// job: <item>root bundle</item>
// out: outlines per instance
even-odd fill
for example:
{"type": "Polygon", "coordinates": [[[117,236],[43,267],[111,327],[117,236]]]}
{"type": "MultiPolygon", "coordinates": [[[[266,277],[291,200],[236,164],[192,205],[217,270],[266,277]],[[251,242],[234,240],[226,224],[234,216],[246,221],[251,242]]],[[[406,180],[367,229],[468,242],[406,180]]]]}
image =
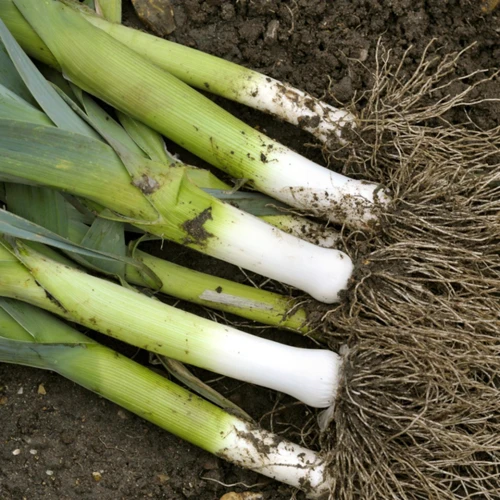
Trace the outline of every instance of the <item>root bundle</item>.
{"type": "Polygon", "coordinates": [[[325,332],[333,348],[345,343],[350,347],[345,359],[345,380],[338,399],[332,424],[322,437],[335,479],[331,499],[415,499],[498,498],[500,487],[500,129],[481,130],[467,119],[470,107],[485,102],[471,100],[475,88],[485,80],[496,77],[475,73],[459,79],[453,73],[460,53],[438,60],[429,56],[429,47],[413,75],[401,75],[401,67],[390,66],[390,54],[378,54],[379,65],[347,169],[389,187],[395,200],[381,227],[371,235],[353,233],[344,240],[360,263],[346,302],[325,316],[325,332]],[[465,117],[460,125],[450,124],[451,115],[465,117]]]}

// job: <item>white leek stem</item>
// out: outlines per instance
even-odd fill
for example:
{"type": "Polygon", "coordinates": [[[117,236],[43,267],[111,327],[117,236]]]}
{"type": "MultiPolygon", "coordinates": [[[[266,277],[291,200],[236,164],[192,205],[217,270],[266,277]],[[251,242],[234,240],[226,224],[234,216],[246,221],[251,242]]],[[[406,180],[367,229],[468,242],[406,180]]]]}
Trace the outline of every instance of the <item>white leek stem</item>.
{"type": "Polygon", "coordinates": [[[351,227],[364,227],[377,220],[377,206],[389,203],[389,198],[379,185],[365,181],[350,178],[322,167],[286,147],[274,143],[265,156],[265,163],[280,167],[276,168],[261,169],[259,177],[254,180],[255,187],[273,197],[287,204],[312,213],[320,217],[327,215],[332,222],[341,221],[351,227]]]}
{"type": "Polygon", "coordinates": [[[230,205],[213,205],[213,219],[205,222],[204,228],[218,236],[218,239],[212,238],[207,240],[205,252],[223,260],[303,290],[319,301],[332,304],[340,300],[340,293],[346,289],[353,270],[353,263],[347,255],[339,250],[322,248],[279,230],[255,217],[244,213],[230,205]],[[214,227],[213,232],[209,227],[214,227]]]}
{"type": "Polygon", "coordinates": [[[232,431],[224,437],[224,449],[217,454],[229,461],[300,489],[306,493],[308,498],[327,498],[331,485],[329,475],[324,462],[316,453],[243,421],[234,419],[232,431]]]}
{"type": "Polygon", "coordinates": [[[355,117],[347,111],[333,107],[310,95],[287,84],[248,69],[248,77],[243,81],[235,94],[236,99],[230,94],[225,96],[255,109],[274,115],[287,122],[296,125],[312,134],[321,141],[326,143],[333,138],[342,138],[342,129],[348,124],[355,125],[355,117]]]}

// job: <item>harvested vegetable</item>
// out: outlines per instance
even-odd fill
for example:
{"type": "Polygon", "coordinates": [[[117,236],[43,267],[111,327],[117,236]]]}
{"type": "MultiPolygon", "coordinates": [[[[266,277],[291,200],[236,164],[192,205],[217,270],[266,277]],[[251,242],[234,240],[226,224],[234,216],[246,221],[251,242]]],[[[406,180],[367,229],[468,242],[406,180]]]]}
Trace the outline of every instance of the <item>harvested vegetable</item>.
{"type": "Polygon", "coordinates": [[[358,228],[365,228],[376,223],[379,209],[390,203],[387,195],[378,185],[349,178],[315,164],[243,123],[173,76],[153,64],[87,21],[82,14],[58,1],[50,0],[1,0],[0,5],[2,18],[29,54],[35,57],[40,55],[40,41],[29,28],[30,24],[46,46],[42,52],[49,51],[53,57],[41,57],[44,62],[52,61],[73,82],[84,90],[157,130],[180,145],[236,178],[245,179],[258,190],[301,210],[358,228]]]}
{"type": "Polygon", "coordinates": [[[130,223],[161,238],[167,238],[213,256],[305,290],[318,300],[330,303],[338,300],[350,277],[353,266],[348,256],[337,250],[320,248],[283,232],[211,196],[191,182],[189,175],[193,170],[178,164],[169,167],[136,154],[101,127],[97,128],[114,150],[99,139],[94,131],[69,108],[36,70],[5,29],[1,30],[19,71],[26,76],[27,66],[37,83],[36,92],[41,106],[58,128],[49,125],[36,114],[31,113],[31,122],[16,120],[16,114],[10,114],[8,119],[0,121],[0,180],[32,183],[65,191],[93,202],[92,209],[109,218],[130,223]]]}
{"type": "Polygon", "coordinates": [[[153,272],[161,283],[152,282],[142,267],[123,262],[116,265],[94,259],[79,260],[79,264],[89,266],[91,270],[99,270],[124,281],[141,286],[157,288],[160,292],[208,307],[238,315],[251,320],[304,333],[311,334],[314,328],[310,323],[306,310],[297,299],[231,281],[193,270],[153,256],[135,248],[141,240],[129,244],[130,252],[127,252],[124,235],[124,223],[96,218],[88,214],[80,214],[61,194],[45,188],[5,183],[5,200],[10,212],[25,218],[77,244],[125,257],[129,253],[153,272]]]}
{"type": "Polygon", "coordinates": [[[10,244],[3,239],[0,250],[0,266],[2,270],[0,284],[0,295],[28,302],[82,325],[136,346],[190,364],[228,376],[288,393],[312,406],[326,408],[334,402],[341,371],[341,358],[331,351],[324,349],[306,349],[287,346],[242,332],[229,326],[213,322],[167,305],[129,289],[90,275],[38,253],[18,240],[10,244]]]}
{"type": "Polygon", "coordinates": [[[328,493],[330,485],[328,472],[321,456],[224,411],[135,362],[101,345],[75,330],[68,325],[39,309],[14,300],[0,299],[0,362],[20,364],[54,371],[191,443],[217,456],[235,464],[252,470],[305,491],[309,498],[319,498],[328,493]]]}

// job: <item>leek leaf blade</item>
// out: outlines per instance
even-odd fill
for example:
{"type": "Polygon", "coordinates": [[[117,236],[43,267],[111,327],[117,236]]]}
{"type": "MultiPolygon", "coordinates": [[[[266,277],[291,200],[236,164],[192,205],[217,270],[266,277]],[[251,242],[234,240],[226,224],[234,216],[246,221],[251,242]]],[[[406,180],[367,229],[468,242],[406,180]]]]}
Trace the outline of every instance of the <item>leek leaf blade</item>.
{"type": "Polygon", "coordinates": [[[61,194],[53,190],[46,188],[41,188],[19,184],[6,183],[6,199],[9,211],[51,231],[63,237],[68,237],[69,222],[68,205],[61,194]]]}
{"type": "Polygon", "coordinates": [[[0,40],[0,84],[1,84],[24,100],[35,106],[36,102],[17,71],[8,54],[7,50],[0,40]]]}
{"type": "Polygon", "coordinates": [[[37,102],[51,120],[60,128],[91,137],[95,136],[94,132],[79,118],[70,109],[41,74],[33,63],[23,51],[8,30],[3,22],[0,19],[0,39],[3,43],[11,60],[25,84],[37,102]]]}

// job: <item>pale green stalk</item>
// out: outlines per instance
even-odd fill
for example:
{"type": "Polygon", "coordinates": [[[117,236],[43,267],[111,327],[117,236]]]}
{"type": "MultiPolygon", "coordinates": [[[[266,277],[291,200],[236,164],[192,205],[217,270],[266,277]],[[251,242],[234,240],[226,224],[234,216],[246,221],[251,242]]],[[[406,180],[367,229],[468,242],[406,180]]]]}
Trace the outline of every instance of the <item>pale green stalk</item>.
{"type": "Polygon", "coordinates": [[[295,348],[250,335],[231,327],[213,322],[167,305],[124,287],[92,276],[43,256],[16,240],[12,248],[4,241],[0,250],[0,266],[6,270],[0,274],[0,295],[32,303],[82,325],[141,348],[224,375],[285,392],[312,406],[325,408],[331,405],[335,398],[340,375],[341,361],[338,355],[328,350],[295,348]]]}
{"type": "Polygon", "coordinates": [[[108,399],[178,436],[212,453],[217,453],[224,440],[218,431],[230,422],[231,417],[219,408],[192,394],[135,362],[99,344],[48,313],[27,304],[7,299],[0,299],[0,317],[0,361],[26,365],[51,370],[108,399]],[[20,320],[15,321],[11,314],[20,320]],[[4,339],[12,340],[6,343],[4,339]]]}
{"type": "Polygon", "coordinates": [[[276,116],[283,120],[298,126],[311,133],[324,142],[337,139],[342,136],[343,127],[355,124],[355,117],[347,111],[338,109],[284,82],[279,81],[253,70],[185,46],[131,28],[108,22],[95,14],[89,9],[82,9],[71,0],[62,1],[83,11],[90,22],[160,67],[192,86],[221,96],[276,116]]]}
{"type": "MultiPolygon", "coordinates": [[[[133,255],[151,269],[162,281],[160,292],[191,302],[214,309],[234,314],[265,324],[294,330],[304,333],[310,332],[310,327],[307,323],[307,315],[305,309],[296,303],[296,299],[290,298],[277,294],[192,270],[153,256],[141,251],[136,251],[133,255]]],[[[126,269],[126,279],[134,284],[145,286],[145,281],[140,272],[129,265],[126,269]]]]}
{"type": "Polygon", "coordinates": [[[95,4],[96,10],[98,14],[102,15],[103,18],[112,23],[121,23],[122,15],[122,0],[95,0],[95,4]]]}
{"type": "Polygon", "coordinates": [[[211,196],[191,182],[188,176],[192,170],[182,166],[175,166],[165,169],[164,165],[145,159],[135,163],[129,162],[129,168],[138,168],[127,173],[121,160],[109,146],[97,140],[48,126],[44,127],[29,123],[0,120],[0,178],[5,181],[38,184],[74,194],[105,206],[109,211],[104,215],[134,224],[144,230],[211,255],[307,290],[316,298],[327,301],[337,300],[337,289],[345,287],[344,266],[350,264],[348,258],[339,252],[319,248],[273,229],[258,220],[211,196]],[[312,279],[316,273],[319,279],[312,279]]]}
{"type": "MultiPolygon", "coordinates": [[[[184,267],[135,249],[135,241],[129,245],[134,258],[144,263],[162,282],[159,292],[184,300],[217,310],[237,315],[250,320],[277,327],[289,329],[306,334],[313,333],[309,323],[307,312],[296,299],[231,281],[184,267]]],[[[141,286],[150,286],[148,281],[137,267],[127,265],[125,273],[125,277],[128,282],[141,286]]],[[[88,229],[85,225],[70,220],[68,236],[71,241],[81,243],[88,229]]]]}
{"type": "MultiPolygon", "coordinates": [[[[136,243],[131,243],[130,248],[135,260],[139,260],[152,270],[161,282],[160,292],[214,309],[239,315],[248,319],[270,325],[308,333],[311,329],[307,323],[307,313],[295,299],[234,282],[189,269],[152,256],[135,249],[136,243]]],[[[96,217],[90,228],[78,218],[73,207],[56,191],[17,184],[5,183],[6,199],[9,211],[46,228],[78,244],[107,252],[114,255],[126,256],[126,247],[123,241],[123,224],[96,217]],[[103,237],[105,245],[101,245],[103,237]]],[[[105,271],[140,286],[151,287],[151,281],[144,273],[144,269],[128,265],[123,262],[107,262],[105,271]]],[[[86,261],[101,267],[104,263],[87,257],[86,261]]],[[[47,254],[50,248],[40,244],[36,249],[47,254]]]]}

